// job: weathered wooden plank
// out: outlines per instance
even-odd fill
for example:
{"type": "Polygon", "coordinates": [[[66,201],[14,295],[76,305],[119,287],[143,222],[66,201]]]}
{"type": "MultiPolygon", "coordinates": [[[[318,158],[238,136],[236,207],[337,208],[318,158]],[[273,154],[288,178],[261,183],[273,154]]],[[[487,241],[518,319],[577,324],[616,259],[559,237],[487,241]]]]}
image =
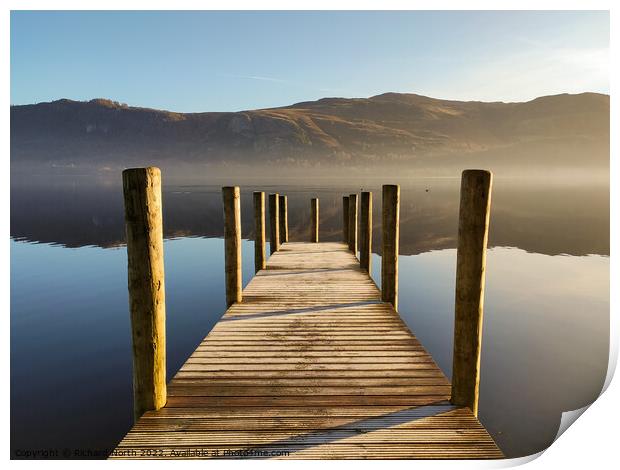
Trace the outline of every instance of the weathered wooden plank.
{"type": "Polygon", "coordinates": [[[309,406],[359,406],[382,405],[399,405],[408,406],[425,405],[437,401],[449,399],[449,390],[448,393],[427,396],[383,395],[340,396],[329,395],[319,396],[314,395],[294,396],[271,396],[267,397],[255,396],[215,397],[187,396],[169,396],[166,406],[194,407],[215,406],[223,407],[234,406],[298,406],[302,407],[309,406]]]}
{"type": "Polygon", "coordinates": [[[315,387],[275,386],[222,386],[215,384],[208,384],[206,380],[199,384],[180,384],[174,381],[169,385],[168,396],[233,396],[237,397],[248,396],[303,396],[308,394],[349,396],[364,395],[396,395],[419,396],[444,395],[450,392],[446,388],[451,386],[445,383],[441,385],[375,386],[352,387],[346,386],[319,386],[315,387]]]}
{"type": "MultiPolygon", "coordinates": [[[[313,364],[317,365],[328,364],[339,364],[343,365],[356,364],[371,364],[375,365],[384,364],[390,365],[395,364],[424,363],[433,361],[427,354],[419,354],[414,356],[386,357],[386,356],[374,358],[372,356],[354,357],[285,357],[281,358],[267,357],[224,357],[198,356],[192,355],[186,362],[186,364],[221,364],[232,365],[236,364],[263,365],[288,364],[313,364]]],[[[302,350],[299,355],[303,354],[302,350]]]]}
{"type": "Polygon", "coordinates": [[[380,417],[360,420],[356,417],[308,417],[301,419],[300,417],[286,418],[247,417],[239,418],[211,418],[207,417],[195,418],[165,418],[140,420],[133,429],[137,432],[162,431],[211,431],[232,430],[257,431],[280,430],[311,430],[337,428],[344,430],[359,430],[368,432],[378,426],[417,430],[418,429],[448,429],[452,430],[465,429],[484,429],[475,418],[468,416],[461,417],[415,418],[407,420],[397,416],[384,418],[380,417]]]}
{"type": "Polygon", "coordinates": [[[185,369],[180,370],[174,377],[189,377],[236,378],[240,380],[247,378],[312,378],[316,379],[325,378],[341,378],[345,379],[364,378],[362,379],[375,378],[404,377],[410,379],[414,379],[418,377],[429,377],[444,376],[435,368],[426,368],[395,370],[366,370],[362,369],[354,370],[344,370],[340,369],[328,370],[310,370],[306,369],[284,370],[219,370],[185,369]]]}
{"type": "Polygon", "coordinates": [[[212,329],[212,332],[226,331],[230,330],[235,331],[247,330],[264,331],[275,329],[288,329],[293,328],[330,330],[356,328],[354,329],[365,328],[367,332],[369,328],[388,328],[392,330],[399,327],[399,323],[395,321],[352,319],[347,320],[346,317],[340,320],[336,318],[330,319],[292,319],[281,321],[276,319],[271,322],[263,320],[236,320],[233,322],[221,322],[212,329]]]}
{"type": "Polygon", "coordinates": [[[255,358],[281,358],[297,358],[303,353],[304,357],[308,358],[313,357],[324,358],[347,357],[359,358],[364,357],[377,358],[381,357],[392,358],[396,360],[404,359],[400,362],[404,362],[413,355],[427,355],[426,352],[420,349],[416,350],[396,351],[317,351],[307,351],[303,350],[291,351],[265,352],[259,349],[251,354],[247,352],[240,352],[221,350],[224,348],[218,348],[211,351],[206,351],[198,349],[192,354],[191,358],[246,358],[250,357],[255,358]]]}
{"type": "Polygon", "coordinates": [[[429,377],[428,378],[420,377],[413,379],[413,377],[401,378],[392,378],[388,377],[374,378],[295,378],[264,378],[260,377],[250,378],[236,378],[190,377],[176,376],[170,384],[176,386],[209,386],[246,387],[281,386],[292,387],[353,387],[357,388],[362,387],[385,386],[410,386],[414,382],[416,386],[423,385],[450,385],[448,381],[442,376],[429,377]]]}
{"type": "MultiPolygon", "coordinates": [[[[349,339],[316,339],[312,342],[314,346],[345,346],[349,345],[354,346],[356,345],[360,347],[371,345],[400,345],[409,346],[413,343],[408,340],[391,340],[375,339],[371,340],[349,339]]],[[[268,341],[259,339],[257,340],[248,339],[242,340],[224,340],[210,339],[202,344],[207,345],[233,346],[246,345],[256,346],[257,344],[269,346],[276,345],[293,345],[302,346],[309,343],[304,340],[284,340],[281,338],[268,341]]]]}
{"type": "MultiPolygon", "coordinates": [[[[212,339],[226,340],[231,339],[248,339],[267,340],[275,338],[285,340],[292,340],[296,339],[303,340],[307,340],[311,338],[322,339],[345,339],[372,340],[376,339],[376,336],[353,332],[337,332],[323,331],[301,332],[290,332],[284,329],[282,332],[272,331],[267,333],[257,332],[242,332],[214,334],[212,339]]],[[[404,332],[400,333],[391,332],[381,335],[383,340],[392,339],[399,339],[406,340],[410,337],[404,332]]]]}
{"type": "Polygon", "coordinates": [[[381,301],[381,294],[344,243],[288,243],[284,242],[244,290],[243,302],[232,305],[169,383],[167,404],[162,410],[147,412],[120,444],[113,458],[401,458],[499,458],[503,455],[484,428],[469,409],[449,404],[451,384],[389,303],[381,301]]]}
{"type": "Polygon", "coordinates": [[[231,407],[223,409],[217,407],[191,408],[176,407],[172,408],[164,408],[155,412],[146,412],[143,417],[153,419],[163,417],[192,417],[196,418],[221,417],[311,417],[319,416],[376,417],[398,413],[411,417],[444,416],[448,413],[461,415],[472,416],[466,408],[456,407],[447,401],[421,406],[380,406],[376,405],[366,406],[352,406],[344,407],[328,406],[314,407],[310,406],[300,407],[280,407],[276,408],[254,407],[231,407]]]}
{"type": "MultiPolygon", "coordinates": [[[[396,440],[402,444],[447,443],[493,443],[485,429],[416,429],[396,428],[387,430],[378,429],[365,432],[354,430],[318,430],[313,432],[299,433],[287,431],[250,431],[236,430],[232,432],[220,431],[196,431],[192,432],[174,431],[157,431],[157,437],[158,443],[163,446],[218,445],[228,445],[234,438],[235,444],[248,445],[273,444],[280,445],[311,444],[324,444],[338,441],[339,445],[358,443],[391,444],[396,440]]],[[[128,435],[119,446],[152,446],[152,433],[136,431],[128,435]]]]}
{"type": "Polygon", "coordinates": [[[281,364],[225,364],[193,363],[186,363],[181,367],[181,371],[199,370],[208,371],[242,370],[265,371],[308,370],[308,371],[337,370],[345,371],[376,370],[388,371],[393,370],[403,370],[434,369],[436,366],[432,359],[427,358],[423,361],[407,363],[397,363],[392,365],[388,363],[382,363],[378,364],[370,363],[327,363],[323,364],[296,362],[281,364]]]}
{"type": "Polygon", "coordinates": [[[199,345],[196,351],[203,351],[207,352],[212,351],[229,352],[233,353],[238,352],[295,352],[296,356],[302,349],[305,353],[322,352],[349,352],[353,353],[358,352],[394,354],[401,351],[415,351],[420,350],[421,346],[409,344],[387,343],[386,342],[369,344],[349,344],[339,345],[336,343],[327,345],[317,344],[309,345],[301,343],[297,343],[287,342],[270,344],[263,342],[259,344],[247,344],[237,345],[231,344],[223,345],[213,342],[206,342],[199,345]]]}

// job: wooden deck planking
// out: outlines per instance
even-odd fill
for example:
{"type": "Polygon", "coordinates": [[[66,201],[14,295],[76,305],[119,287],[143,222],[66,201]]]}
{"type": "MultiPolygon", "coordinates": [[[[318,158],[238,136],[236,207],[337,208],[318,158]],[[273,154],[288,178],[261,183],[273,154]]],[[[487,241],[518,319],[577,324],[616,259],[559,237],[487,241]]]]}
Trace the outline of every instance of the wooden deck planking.
{"type": "Polygon", "coordinates": [[[231,306],[168,385],[168,401],[163,409],[146,413],[120,443],[111,458],[248,458],[500,458],[504,456],[470,409],[450,405],[450,383],[391,306],[380,301],[380,292],[344,243],[286,243],[269,258],[266,269],[258,273],[243,291],[243,302],[231,306]]]}

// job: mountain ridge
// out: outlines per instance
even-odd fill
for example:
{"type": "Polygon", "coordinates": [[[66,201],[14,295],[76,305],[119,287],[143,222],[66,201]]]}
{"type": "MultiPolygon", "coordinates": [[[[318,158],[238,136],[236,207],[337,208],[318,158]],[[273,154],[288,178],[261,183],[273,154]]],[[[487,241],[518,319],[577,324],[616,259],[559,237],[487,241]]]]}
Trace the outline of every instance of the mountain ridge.
{"type": "Polygon", "coordinates": [[[551,95],[517,103],[444,100],[419,95],[388,92],[367,98],[325,98],[279,107],[233,112],[184,113],[131,106],[104,98],[82,101],[64,99],[36,104],[11,106],[11,168],[35,166],[105,168],[147,164],[216,166],[245,165],[300,168],[331,167],[434,169],[476,164],[499,167],[524,165],[582,167],[604,167],[609,165],[609,96],[596,93],[551,95]]]}

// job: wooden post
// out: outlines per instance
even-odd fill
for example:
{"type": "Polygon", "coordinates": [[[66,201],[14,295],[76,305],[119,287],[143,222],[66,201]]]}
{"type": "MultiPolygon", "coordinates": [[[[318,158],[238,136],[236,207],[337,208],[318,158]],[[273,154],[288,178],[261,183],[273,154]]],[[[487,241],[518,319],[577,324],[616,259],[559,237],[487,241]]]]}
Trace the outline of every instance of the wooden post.
{"type": "Polygon", "coordinates": [[[312,198],[311,201],[311,242],[319,243],[319,198],[312,198]]]}
{"type": "Polygon", "coordinates": [[[372,241],[372,192],[362,192],[361,197],[360,230],[359,238],[360,252],[360,266],[370,274],[371,273],[372,241]]]}
{"type": "Polygon", "coordinates": [[[226,302],[228,307],[235,303],[242,302],[242,276],[241,233],[240,202],[240,191],[238,186],[233,187],[222,187],[224,212],[225,264],[226,288],[226,302]]]}
{"type": "Polygon", "coordinates": [[[265,196],[264,192],[253,192],[254,212],[255,234],[254,250],[255,258],[255,273],[265,268],[266,264],[265,263],[265,196]]]}
{"type": "Polygon", "coordinates": [[[460,200],[456,278],[454,339],[454,346],[451,402],[456,405],[469,407],[474,415],[478,415],[478,405],[483,314],[486,257],[492,186],[492,173],[484,170],[465,170],[462,174],[460,200]]]}
{"type": "Polygon", "coordinates": [[[283,195],[279,195],[279,227],[280,239],[281,243],[288,242],[288,229],[287,206],[287,196],[283,195]]]}
{"type": "Polygon", "coordinates": [[[349,196],[343,196],[343,239],[344,243],[348,244],[349,242],[349,196]]]}
{"type": "Polygon", "coordinates": [[[167,398],[166,384],[165,301],[164,264],[161,189],[161,173],[157,167],[128,169],[122,172],[124,198],[128,267],[128,283],[132,336],[133,368],[134,420],[138,419],[147,411],[160,409],[165,405],[167,398]]]}
{"type": "Polygon", "coordinates": [[[279,197],[278,193],[269,195],[269,205],[270,227],[270,254],[272,254],[279,250],[280,246],[279,221],[279,197]]]}
{"type": "Polygon", "coordinates": [[[382,285],[382,300],[385,302],[390,302],[396,311],[398,307],[398,266],[399,244],[399,222],[400,188],[398,185],[384,185],[382,189],[382,219],[383,233],[382,240],[382,269],[381,273],[382,285]]]}
{"type": "Polygon", "coordinates": [[[349,237],[348,241],[349,249],[357,256],[357,194],[350,194],[349,197],[349,204],[348,233],[349,237]]]}

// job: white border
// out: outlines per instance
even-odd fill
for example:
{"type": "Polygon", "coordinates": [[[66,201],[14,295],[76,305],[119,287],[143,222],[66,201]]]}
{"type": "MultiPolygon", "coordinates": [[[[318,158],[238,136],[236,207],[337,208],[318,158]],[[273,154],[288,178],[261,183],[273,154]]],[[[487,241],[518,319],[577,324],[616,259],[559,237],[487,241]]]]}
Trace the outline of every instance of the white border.
{"type": "MultiPolygon", "coordinates": [[[[0,47],[3,67],[2,82],[4,93],[2,119],[3,170],[1,176],[5,193],[2,199],[3,215],[0,222],[6,235],[4,249],[0,252],[4,268],[2,272],[2,317],[4,335],[2,365],[5,379],[2,394],[4,405],[1,409],[4,426],[2,437],[5,458],[9,458],[9,389],[9,283],[10,266],[9,261],[9,149],[10,83],[9,64],[10,42],[10,9],[22,10],[33,9],[119,10],[140,9],[181,10],[241,10],[245,9],[326,10],[350,9],[365,10],[479,10],[611,10],[611,82],[611,181],[615,182],[619,175],[617,129],[620,129],[618,121],[618,101],[615,93],[618,77],[618,23],[618,6],[610,1],[505,0],[501,2],[486,0],[461,1],[451,0],[420,1],[368,0],[349,1],[329,0],[297,0],[293,3],[283,0],[245,1],[241,0],[215,1],[177,0],[173,2],[160,0],[143,1],[129,0],[88,1],[66,0],[51,1],[37,0],[8,0],[1,21],[0,47]]],[[[618,295],[613,286],[619,286],[617,259],[612,255],[610,276],[611,294],[611,336],[610,367],[606,383],[607,391],[585,412],[576,425],[572,426],[546,451],[535,460],[531,457],[499,462],[471,462],[455,461],[439,462],[394,461],[389,465],[406,467],[417,466],[440,468],[492,468],[518,465],[529,462],[529,468],[546,468],[551,465],[569,468],[599,467],[616,460],[618,401],[620,394],[619,380],[611,381],[617,359],[618,320],[617,315],[618,295]]],[[[184,462],[185,465],[234,468],[245,465],[261,468],[268,465],[292,465],[296,467],[344,465],[342,462],[319,461],[283,462],[246,461],[217,461],[213,462],[184,462]]],[[[11,465],[26,467],[44,465],[53,467],[82,466],[83,462],[52,461],[43,463],[35,461],[10,461],[11,465]]],[[[616,217],[611,217],[611,249],[613,254],[618,241],[618,222],[616,217]]],[[[611,214],[618,213],[618,189],[611,183],[611,214]]],[[[377,462],[358,461],[353,464],[357,467],[377,466],[377,462]]],[[[148,461],[141,464],[150,466],[171,465],[167,462],[148,461]]],[[[119,462],[118,465],[142,465],[139,463],[119,462]]],[[[92,462],[92,465],[106,465],[106,462],[92,462]]]]}

